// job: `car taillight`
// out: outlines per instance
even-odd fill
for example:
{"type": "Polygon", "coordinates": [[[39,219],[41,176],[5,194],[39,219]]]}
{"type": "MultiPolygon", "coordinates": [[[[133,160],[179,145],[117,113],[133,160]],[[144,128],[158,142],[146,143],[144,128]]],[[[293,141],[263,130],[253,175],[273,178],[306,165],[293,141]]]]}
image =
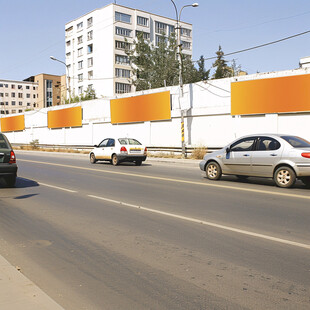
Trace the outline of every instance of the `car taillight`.
{"type": "Polygon", "coordinates": [[[127,153],[127,151],[126,147],[122,146],[120,150],[121,153],[127,153]]]}
{"type": "Polygon", "coordinates": [[[144,154],[147,154],[147,147],[145,147],[144,152],[144,154]]]}
{"type": "Polygon", "coordinates": [[[310,158],[310,152],[305,152],[301,154],[303,156],[301,157],[310,158]]]}
{"type": "Polygon", "coordinates": [[[16,157],[14,151],[11,151],[10,156],[9,164],[10,163],[11,164],[16,163],[16,157]]]}

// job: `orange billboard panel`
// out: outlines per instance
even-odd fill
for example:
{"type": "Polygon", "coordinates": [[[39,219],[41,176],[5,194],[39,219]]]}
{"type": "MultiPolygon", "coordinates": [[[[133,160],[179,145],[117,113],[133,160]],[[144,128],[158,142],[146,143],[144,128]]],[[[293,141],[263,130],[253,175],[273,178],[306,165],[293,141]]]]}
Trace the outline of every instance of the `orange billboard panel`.
{"type": "Polygon", "coordinates": [[[301,75],[272,78],[237,82],[231,83],[231,114],[234,115],[262,114],[275,113],[285,113],[310,111],[310,93],[309,89],[310,85],[310,74],[305,75],[301,75]]]}
{"type": "Polygon", "coordinates": [[[72,107],[74,108],[69,108],[51,111],[48,111],[48,128],[55,128],[74,127],[81,127],[82,125],[82,108],[80,107],[72,107]]]}
{"type": "Polygon", "coordinates": [[[166,91],[164,92],[123,98],[117,99],[113,99],[110,101],[111,113],[111,124],[122,123],[142,122],[146,121],[163,120],[171,119],[170,95],[170,91],[166,91]]]}
{"type": "Polygon", "coordinates": [[[1,118],[1,130],[2,132],[21,131],[25,129],[25,120],[24,115],[19,115],[17,116],[16,116],[1,118]]]}

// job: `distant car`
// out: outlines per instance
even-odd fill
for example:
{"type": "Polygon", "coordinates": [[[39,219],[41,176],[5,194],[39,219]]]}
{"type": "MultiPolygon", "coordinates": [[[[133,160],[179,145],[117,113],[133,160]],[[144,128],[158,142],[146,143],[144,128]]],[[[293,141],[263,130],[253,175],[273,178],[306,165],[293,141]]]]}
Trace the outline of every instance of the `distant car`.
{"type": "Polygon", "coordinates": [[[200,162],[200,169],[206,172],[207,178],[211,180],[219,180],[222,174],[235,175],[241,179],[249,176],[273,178],[277,186],[286,188],[293,186],[297,178],[301,180],[306,186],[310,186],[310,142],[297,136],[274,134],[264,134],[260,135],[250,135],[242,137],[234,141],[222,149],[205,155],[203,161],[200,162]]]}
{"type": "Polygon", "coordinates": [[[132,138],[105,138],[99,145],[95,145],[95,147],[90,153],[90,162],[93,164],[99,161],[109,161],[115,166],[122,162],[134,162],[139,167],[142,163],[142,162],[146,160],[147,154],[147,148],[143,145],[137,140],[132,138]]]}
{"type": "Polygon", "coordinates": [[[7,186],[12,187],[16,184],[17,171],[16,156],[10,143],[6,136],[4,134],[0,133],[0,177],[4,178],[7,184],[7,186]]]}

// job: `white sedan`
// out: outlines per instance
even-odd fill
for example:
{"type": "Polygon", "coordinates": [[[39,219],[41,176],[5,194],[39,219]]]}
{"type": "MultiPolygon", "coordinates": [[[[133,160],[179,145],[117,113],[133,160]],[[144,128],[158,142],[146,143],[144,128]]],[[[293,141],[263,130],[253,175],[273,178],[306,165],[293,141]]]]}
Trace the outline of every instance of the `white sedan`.
{"type": "Polygon", "coordinates": [[[90,154],[90,162],[93,164],[99,161],[109,161],[115,166],[122,162],[134,162],[139,167],[142,163],[142,162],[146,160],[147,154],[147,148],[143,145],[137,140],[132,138],[105,138],[99,145],[95,145],[94,149],[91,150],[90,154]]]}

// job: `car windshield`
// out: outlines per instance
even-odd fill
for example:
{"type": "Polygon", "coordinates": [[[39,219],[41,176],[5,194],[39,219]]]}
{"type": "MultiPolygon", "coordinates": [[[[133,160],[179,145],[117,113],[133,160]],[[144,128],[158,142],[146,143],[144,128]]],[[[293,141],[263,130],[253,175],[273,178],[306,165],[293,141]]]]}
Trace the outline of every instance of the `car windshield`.
{"type": "Polygon", "coordinates": [[[118,139],[118,140],[121,145],[140,145],[142,144],[138,141],[134,139],[128,138],[122,138],[118,139]]]}
{"type": "Polygon", "coordinates": [[[305,148],[310,148],[310,142],[302,138],[295,136],[281,136],[281,138],[282,138],[288,142],[289,144],[295,148],[302,148],[307,147],[305,148]]]}

